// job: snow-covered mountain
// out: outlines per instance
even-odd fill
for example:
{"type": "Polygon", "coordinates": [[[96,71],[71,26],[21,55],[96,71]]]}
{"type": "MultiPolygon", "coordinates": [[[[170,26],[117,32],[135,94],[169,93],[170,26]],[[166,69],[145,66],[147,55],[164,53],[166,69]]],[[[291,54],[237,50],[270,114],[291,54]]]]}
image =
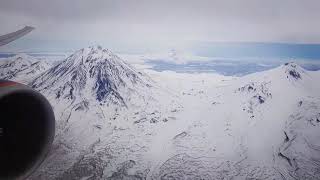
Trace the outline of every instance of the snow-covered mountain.
{"type": "Polygon", "coordinates": [[[71,102],[79,101],[77,98],[90,99],[93,97],[102,104],[109,103],[113,103],[126,106],[126,102],[130,96],[141,95],[138,88],[150,88],[152,83],[148,77],[140,72],[135,71],[130,65],[126,63],[107,49],[103,49],[99,46],[85,48],[78,51],[37,78],[31,83],[33,88],[34,88],[49,95],[54,95],[56,99],[60,100],[62,99],[71,102]]]}
{"type": "Polygon", "coordinates": [[[18,80],[23,83],[27,83],[36,76],[47,70],[50,66],[46,61],[37,59],[33,57],[26,54],[18,54],[14,56],[0,61],[0,70],[1,68],[0,75],[0,79],[5,79],[18,80]]]}
{"type": "Polygon", "coordinates": [[[187,110],[183,117],[193,117],[188,120],[189,125],[172,135],[172,142],[175,155],[171,157],[160,166],[151,177],[155,179],[231,179],[235,178],[242,179],[319,179],[320,145],[319,121],[320,86],[316,83],[320,78],[320,72],[307,71],[294,63],[287,63],[281,66],[271,70],[236,78],[213,75],[185,75],[181,78],[196,82],[185,86],[182,90],[184,102],[182,103],[187,110]]]}
{"type": "Polygon", "coordinates": [[[247,132],[248,147],[247,157],[252,159],[259,159],[275,168],[280,175],[289,179],[318,179],[320,176],[319,166],[320,158],[320,149],[316,148],[320,146],[319,140],[320,136],[319,130],[320,124],[315,123],[319,117],[320,107],[320,86],[315,82],[319,81],[320,73],[305,70],[295,63],[286,63],[278,68],[268,71],[247,76],[243,81],[249,82],[253,82],[252,86],[243,86],[240,90],[245,90],[240,92],[244,97],[241,98],[243,111],[247,113],[251,120],[247,121],[254,129],[247,132]]]}
{"type": "Polygon", "coordinates": [[[45,95],[53,106],[57,122],[57,132],[52,150],[46,160],[29,179],[319,179],[320,175],[320,113],[320,71],[307,71],[294,63],[287,63],[274,69],[240,77],[224,76],[216,74],[188,74],[147,70],[140,72],[111,52],[98,46],[80,49],[63,61],[39,74],[35,73],[32,81],[28,81],[30,85],[45,95]]]}
{"type": "MultiPolygon", "coordinates": [[[[174,96],[154,83],[144,72],[139,72],[131,66],[110,51],[99,46],[94,46],[79,50],[66,59],[35,78],[29,85],[44,94],[49,100],[53,106],[57,122],[56,135],[54,145],[54,150],[42,167],[34,176],[37,179],[43,177],[48,179],[48,175],[40,172],[55,169],[56,173],[49,176],[52,178],[66,178],[70,176],[68,173],[72,173],[79,170],[75,166],[81,156],[94,146],[105,146],[112,141],[123,141],[129,137],[124,138],[125,134],[131,133],[133,139],[123,145],[129,146],[137,143],[134,137],[141,136],[145,133],[144,124],[151,127],[155,124],[164,123],[170,120],[169,115],[175,113],[172,109],[178,105],[174,96]]],[[[122,142],[112,144],[117,148],[122,142]]],[[[73,178],[78,178],[78,175],[73,175],[73,178]]]]}

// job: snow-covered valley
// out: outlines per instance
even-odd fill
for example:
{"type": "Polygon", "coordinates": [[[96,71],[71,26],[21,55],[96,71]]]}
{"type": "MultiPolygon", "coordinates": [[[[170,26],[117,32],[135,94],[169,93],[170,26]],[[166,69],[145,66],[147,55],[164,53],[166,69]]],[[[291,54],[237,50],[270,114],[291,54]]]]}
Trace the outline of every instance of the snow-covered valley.
{"type": "Polygon", "coordinates": [[[191,74],[168,71],[158,72],[148,69],[138,70],[108,50],[98,46],[81,49],[66,59],[54,65],[41,61],[30,63],[31,56],[23,55],[0,63],[1,78],[9,79],[27,84],[44,94],[50,101],[54,109],[57,123],[55,140],[48,156],[39,169],[29,179],[320,179],[320,71],[307,71],[294,63],[287,63],[270,70],[251,74],[241,77],[226,76],[210,73],[191,74]],[[41,67],[35,65],[41,62],[41,67]]]}

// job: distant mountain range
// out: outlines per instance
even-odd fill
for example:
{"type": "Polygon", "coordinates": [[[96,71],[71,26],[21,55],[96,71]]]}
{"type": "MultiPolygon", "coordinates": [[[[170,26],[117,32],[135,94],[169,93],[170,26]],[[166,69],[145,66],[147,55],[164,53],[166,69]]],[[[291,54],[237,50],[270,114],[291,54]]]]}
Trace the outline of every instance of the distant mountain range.
{"type": "Polygon", "coordinates": [[[50,64],[45,61],[37,59],[33,57],[26,54],[19,54],[12,57],[0,61],[0,70],[1,68],[0,75],[1,79],[5,79],[18,80],[24,83],[28,82],[36,76],[47,70],[50,66],[50,64]]]}

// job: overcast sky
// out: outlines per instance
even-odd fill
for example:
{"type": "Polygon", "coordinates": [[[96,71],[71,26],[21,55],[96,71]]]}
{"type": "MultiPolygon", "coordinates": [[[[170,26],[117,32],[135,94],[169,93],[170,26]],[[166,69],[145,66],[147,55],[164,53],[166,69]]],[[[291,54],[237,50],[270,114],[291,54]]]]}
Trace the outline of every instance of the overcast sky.
{"type": "Polygon", "coordinates": [[[314,0],[0,0],[0,34],[11,32],[28,25],[36,27],[35,31],[25,37],[2,50],[18,47],[27,47],[41,49],[56,47],[76,48],[97,43],[116,49],[148,49],[181,46],[187,46],[195,42],[214,41],[238,41],[273,42],[306,43],[320,43],[320,0],[314,0]]]}

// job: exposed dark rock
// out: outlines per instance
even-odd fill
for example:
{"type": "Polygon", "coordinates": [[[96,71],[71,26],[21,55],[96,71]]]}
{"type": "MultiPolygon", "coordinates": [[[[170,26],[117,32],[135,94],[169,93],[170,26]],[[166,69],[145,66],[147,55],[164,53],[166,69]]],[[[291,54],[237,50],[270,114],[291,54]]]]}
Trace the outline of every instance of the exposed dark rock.
{"type": "Polygon", "coordinates": [[[159,121],[155,118],[151,118],[150,123],[157,123],[159,121]]]}
{"type": "Polygon", "coordinates": [[[290,70],[289,73],[290,75],[296,79],[301,79],[301,77],[300,73],[294,70],[290,70]]]}
{"type": "Polygon", "coordinates": [[[285,136],[285,140],[283,141],[288,142],[290,140],[286,132],[284,131],[285,136]]]}
{"type": "Polygon", "coordinates": [[[265,98],[261,97],[263,96],[258,96],[259,103],[261,104],[265,102],[265,98]]]}
{"type": "Polygon", "coordinates": [[[291,159],[284,155],[284,154],[280,152],[279,151],[278,156],[284,159],[288,162],[291,167],[292,165],[291,159]]]}
{"type": "Polygon", "coordinates": [[[177,139],[182,138],[187,136],[187,133],[185,131],[175,136],[173,139],[177,139]]]}

